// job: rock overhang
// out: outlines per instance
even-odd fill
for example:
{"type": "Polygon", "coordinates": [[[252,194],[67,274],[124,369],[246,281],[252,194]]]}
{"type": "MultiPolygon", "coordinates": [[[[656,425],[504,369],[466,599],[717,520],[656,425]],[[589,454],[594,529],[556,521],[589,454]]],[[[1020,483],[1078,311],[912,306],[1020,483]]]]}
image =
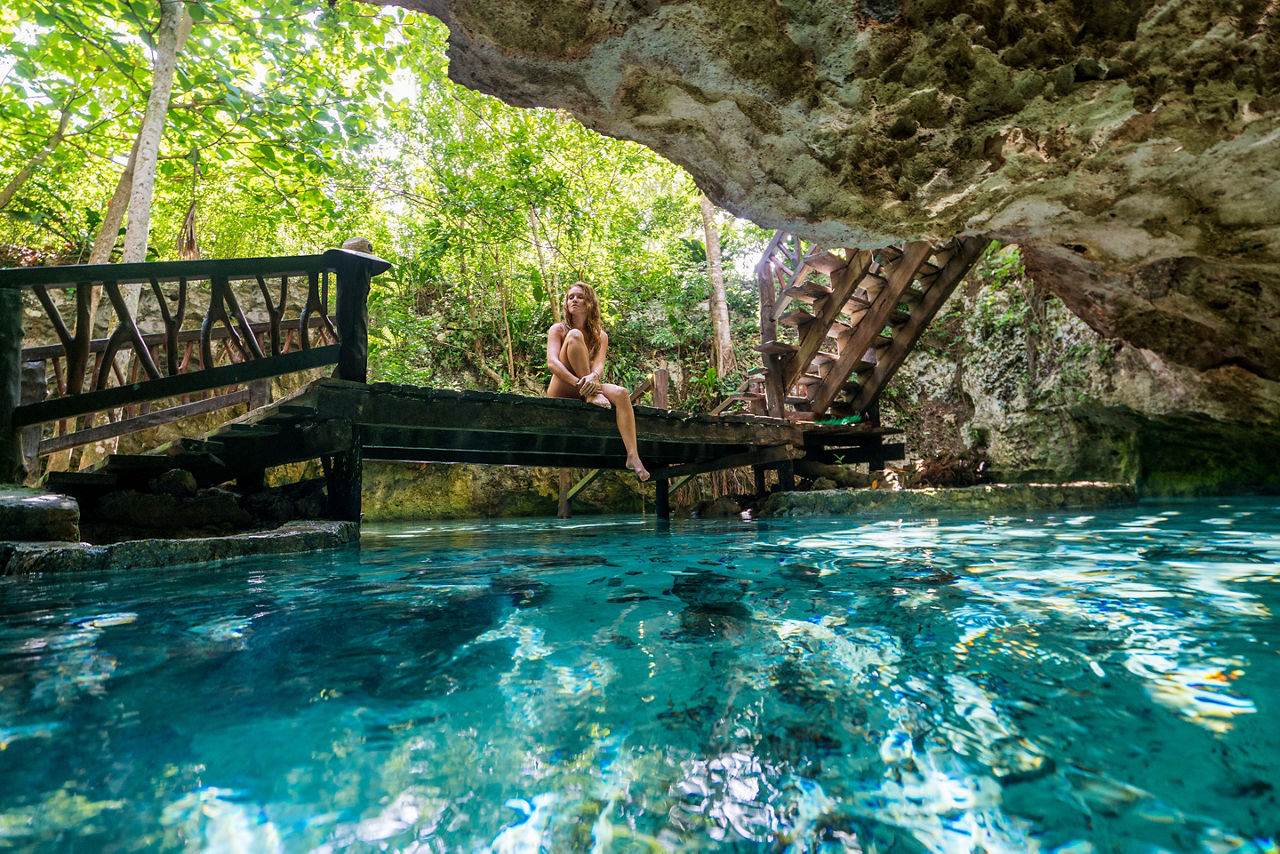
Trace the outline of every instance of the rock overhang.
{"type": "Polygon", "coordinates": [[[1029,4],[943,0],[407,0],[398,4],[434,15],[450,28],[450,74],[455,80],[518,105],[562,107],[597,131],[643,143],[686,168],[716,203],[764,225],[787,228],[828,245],[878,246],[901,240],[981,233],[1024,245],[1028,269],[1098,331],[1141,347],[1188,371],[1240,370],[1266,386],[1280,379],[1280,16],[1265,2],[1075,0],[1029,4]]]}

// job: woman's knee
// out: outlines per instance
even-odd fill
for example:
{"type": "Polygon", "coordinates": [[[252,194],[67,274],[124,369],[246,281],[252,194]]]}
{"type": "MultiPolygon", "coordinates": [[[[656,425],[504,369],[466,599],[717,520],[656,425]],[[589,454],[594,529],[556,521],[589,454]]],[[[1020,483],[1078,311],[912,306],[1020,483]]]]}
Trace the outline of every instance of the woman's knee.
{"type": "Polygon", "coordinates": [[[564,337],[564,344],[574,343],[577,344],[585,344],[585,338],[581,330],[574,328],[570,328],[564,337]]]}

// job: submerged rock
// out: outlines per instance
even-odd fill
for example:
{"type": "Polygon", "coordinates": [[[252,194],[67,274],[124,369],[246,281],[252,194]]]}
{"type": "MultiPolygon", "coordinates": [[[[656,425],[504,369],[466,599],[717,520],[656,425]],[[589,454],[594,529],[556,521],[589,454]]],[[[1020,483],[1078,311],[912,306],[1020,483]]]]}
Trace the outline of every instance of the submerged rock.
{"type": "Polygon", "coordinates": [[[840,490],[776,493],[769,496],[761,511],[762,516],[859,515],[871,513],[914,515],[931,515],[948,513],[985,514],[1039,512],[1079,507],[1102,507],[1123,506],[1136,503],[1137,495],[1133,485],[1102,483],[1070,483],[1066,484],[991,484],[962,488],[896,490],[840,490]]]}
{"type": "Polygon", "coordinates": [[[704,612],[734,616],[746,616],[746,609],[742,603],[746,587],[745,583],[710,571],[693,570],[677,574],[671,588],[670,592],[691,608],[704,612]]]}

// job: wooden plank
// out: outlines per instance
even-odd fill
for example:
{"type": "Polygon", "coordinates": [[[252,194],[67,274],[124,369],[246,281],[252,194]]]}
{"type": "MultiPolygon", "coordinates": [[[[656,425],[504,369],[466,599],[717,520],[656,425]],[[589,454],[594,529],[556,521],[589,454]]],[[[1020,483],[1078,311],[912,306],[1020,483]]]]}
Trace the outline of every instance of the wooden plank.
{"type": "Polygon", "coordinates": [[[784,314],[778,321],[780,325],[800,329],[814,321],[814,315],[802,308],[800,309],[795,309],[784,314]]]}
{"type": "Polygon", "coordinates": [[[826,275],[832,275],[849,263],[845,259],[828,250],[822,250],[818,247],[813,247],[804,257],[805,264],[826,275]]]}
{"type": "Polygon", "coordinates": [[[788,444],[733,454],[698,463],[660,467],[650,473],[659,480],[665,480],[737,467],[774,464],[805,456],[803,451],[788,444]]]}
{"type": "Polygon", "coordinates": [[[603,469],[597,468],[592,470],[582,478],[567,493],[566,500],[571,502],[578,495],[597,479],[603,469]]]}
{"type": "MultiPolygon", "coordinates": [[[[576,400],[476,392],[460,392],[383,384],[367,386],[327,378],[312,384],[319,418],[350,418],[364,425],[458,431],[617,438],[616,413],[576,400]]],[[[755,418],[751,423],[739,423],[708,415],[695,415],[635,406],[637,433],[640,440],[711,445],[800,442],[794,427],[778,419],[755,418]]]]}
{"type": "Polygon", "coordinates": [[[188,261],[155,262],[0,269],[0,288],[27,288],[39,285],[49,287],[74,287],[80,283],[93,283],[105,281],[146,284],[152,280],[169,281],[180,279],[209,279],[215,276],[224,276],[230,279],[254,279],[258,276],[304,275],[336,268],[336,264],[346,256],[359,255],[365,257],[372,275],[378,275],[390,268],[390,263],[375,256],[332,248],[321,255],[309,255],[259,258],[210,259],[188,261]]]}
{"type": "Polygon", "coordinates": [[[137,402],[155,400],[272,377],[335,363],[338,355],[338,344],[229,365],[128,385],[108,388],[22,406],[14,410],[14,424],[20,426],[35,424],[85,414],[137,402]]]}
{"type": "Polygon", "coordinates": [[[250,389],[241,389],[230,393],[159,410],[154,410],[146,414],[43,440],[39,443],[39,455],[45,455],[76,446],[131,433],[248,402],[250,395],[250,389]]]}
{"type": "Polygon", "coordinates": [[[364,446],[363,459],[368,460],[425,464],[447,464],[508,465],[559,468],[567,467],[618,470],[625,470],[625,456],[620,454],[605,456],[584,455],[576,457],[571,461],[564,460],[562,455],[550,454],[541,455],[525,451],[401,448],[382,446],[364,446]]]}
{"type": "Polygon", "coordinates": [[[813,392],[813,411],[818,413],[826,411],[844,383],[885,325],[889,313],[895,309],[901,295],[911,283],[919,267],[933,251],[928,241],[919,241],[908,245],[902,257],[893,263],[887,281],[842,347],[840,358],[829,370],[826,381],[813,392]]]}
{"type": "Polygon", "coordinates": [[[935,277],[912,312],[910,320],[897,330],[892,342],[879,353],[876,365],[868,374],[861,377],[860,387],[852,402],[852,410],[859,413],[873,402],[903,362],[937,312],[990,242],[984,238],[957,238],[961,245],[952,253],[949,261],[935,277]]]}

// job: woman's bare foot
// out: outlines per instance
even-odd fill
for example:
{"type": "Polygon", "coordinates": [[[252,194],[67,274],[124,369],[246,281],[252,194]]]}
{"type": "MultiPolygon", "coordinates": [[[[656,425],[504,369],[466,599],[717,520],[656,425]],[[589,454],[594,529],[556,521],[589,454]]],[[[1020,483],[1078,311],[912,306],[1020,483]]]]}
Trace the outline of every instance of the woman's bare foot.
{"type": "Polygon", "coordinates": [[[611,409],[612,405],[603,393],[598,393],[586,401],[590,403],[606,409],[611,409]]]}
{"type": "Polygon", "coordinates": [[[651,476],[637,455],[633,457],[628,457],[627,462],[627,466],[633,470],[641,482],[647,481],[651,476]]]}

